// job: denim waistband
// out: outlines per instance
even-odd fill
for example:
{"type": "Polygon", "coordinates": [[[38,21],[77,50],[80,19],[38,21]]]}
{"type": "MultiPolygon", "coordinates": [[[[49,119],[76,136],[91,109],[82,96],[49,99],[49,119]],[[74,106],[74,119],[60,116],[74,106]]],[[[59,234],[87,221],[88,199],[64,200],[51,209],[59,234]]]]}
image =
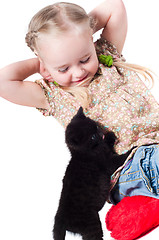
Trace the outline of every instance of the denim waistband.
{"type": "Polygon", "coordinates": [[[131,159],[130,158],[121,171],[118,181],[115,186],[112,190],[110,194],[110,198],[112,203],[115,204],[122,200],[125,196],[129,196],[140,195],[148,196],[156,198],[159,198],[159,145],[157,144],[152,144],[154,145],[144,146],[140,146],[136,151],[131,159]]]}

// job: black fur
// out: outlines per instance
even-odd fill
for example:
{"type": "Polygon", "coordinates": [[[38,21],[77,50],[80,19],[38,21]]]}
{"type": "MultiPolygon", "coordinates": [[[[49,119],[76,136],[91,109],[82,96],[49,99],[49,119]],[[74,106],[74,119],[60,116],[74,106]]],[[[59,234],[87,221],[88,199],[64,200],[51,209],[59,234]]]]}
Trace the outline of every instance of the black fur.
{"type": "Polygon", "coordinates": [[[115,151],[114,146],[116,138],[113,132],[109,132],[103,133],[102,129],[98,126],[96,122],[85,116],[81,107],[78,112],[66,129],[66,143],[71,153],[72,158],[66,170],[63,182],[63,187],[58,209],[55,218],[55,222],[53,231],[54,239],[57,240],[64,240],[65,238],[66,230],[83,235],[82,236],[83,240],[103,240],[103,234],[98,213],[104,205],[108,198],[111,176],[116,169],[124,163],[131,150],[125,154],[119,156],[115,151]]]}

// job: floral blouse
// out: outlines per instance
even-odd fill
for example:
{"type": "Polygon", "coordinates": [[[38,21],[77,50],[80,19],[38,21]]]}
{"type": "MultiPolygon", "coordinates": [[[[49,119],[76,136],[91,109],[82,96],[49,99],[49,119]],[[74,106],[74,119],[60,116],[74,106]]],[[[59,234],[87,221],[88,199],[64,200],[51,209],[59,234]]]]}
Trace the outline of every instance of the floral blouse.
{"type": "MultiPolygon", "coordinates": [[[[111,67],[107,67],[100,63],[99,65],[100,74],[96,75],[89,85],[88,90],[92,100],[85,114],[85,115],[98,122],[105,128],[114,131],[118,139],[116,147],[117,152],[120,154],[128,150],[133,146],[139,146],[144,144],[148,144],[156,142],[159,142],[159,108],[158,104],[143,82],[135,72],[113,66],[111,67]]],[[[65,128],[72,118],[77,112],[80,106],[79,102],[76,98],[53,83],[43,79],[36,81],[43,89],[50,106],[50,110],[42,109],[38,109],[46,116],[54,116],[65,128]]],[[[96,47],[97,55],[103,54],[107,55],[111,55],[114,59],[118,59],[122,60],[122,58],[118,53],[116,47],[109,42],[101,38],[97,42],[96,47]]]]}

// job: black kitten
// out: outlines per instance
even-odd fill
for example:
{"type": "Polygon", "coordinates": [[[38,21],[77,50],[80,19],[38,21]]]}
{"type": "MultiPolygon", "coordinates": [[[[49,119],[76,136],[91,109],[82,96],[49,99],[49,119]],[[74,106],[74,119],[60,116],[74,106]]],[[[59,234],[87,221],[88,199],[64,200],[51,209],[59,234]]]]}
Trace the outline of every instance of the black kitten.
{"type": "Polygon", "coordinates": [[[102,129],[98,126],[96,122],[85,116],[81,107],[66,129],[66,143],[71,153],[72,157],[66,170],[63,182],[63,187],[58,209],[55,218],[55,222],[53,231],[54,239],[57,240],[64,240],[65,238],[66,230],[83,235],[82,236],[83,240],[102,240],[103,234],[98,213],[104,205],[108,197],[110,186],[111,176],[118,167],[122,165],[130,153],[131,150],[125,154],[119,156],[114,149],[114,145],[116,138],[113,132],[109,132],[103,133],[102,129]]]}

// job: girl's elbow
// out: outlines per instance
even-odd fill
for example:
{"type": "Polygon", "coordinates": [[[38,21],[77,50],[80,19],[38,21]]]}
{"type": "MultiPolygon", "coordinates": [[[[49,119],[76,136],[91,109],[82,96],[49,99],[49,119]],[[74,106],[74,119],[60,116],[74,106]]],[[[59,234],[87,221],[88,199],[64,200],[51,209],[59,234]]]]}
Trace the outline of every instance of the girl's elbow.
{"type": "Polygon", "coordinates": [[[3,76],[2,78],[1,74],[0,72],[0,97],[1,97],[4,90],[3,81],[2,80],[3,76]]]}
{"type": "Polygon", "coordinates": [[[5,94],[6,96],[7,91],[7,87],[5,83],[0,79],[0,97],[4,98],[5,94]]]}

